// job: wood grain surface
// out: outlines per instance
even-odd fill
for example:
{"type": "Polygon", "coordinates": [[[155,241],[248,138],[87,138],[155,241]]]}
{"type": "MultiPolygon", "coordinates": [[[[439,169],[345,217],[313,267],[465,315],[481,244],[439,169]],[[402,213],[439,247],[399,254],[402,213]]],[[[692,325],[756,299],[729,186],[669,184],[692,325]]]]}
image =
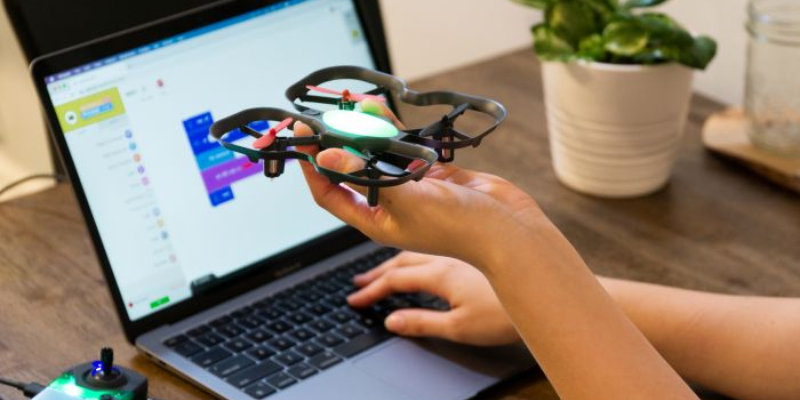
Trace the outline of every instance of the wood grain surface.
{"type": "MultiPolygon", "coordinates": [[[[794,194],[772,185],[746,170],[702,150],[699,131],[706,117],[723,106],[702,97],[694,97],[683,143],[671,183],[662,191],[643,198],[628,200],[607,200],[580,195],[559,184],[551,168],[538,63],[530,52],[526,50],[413,83],[416,90],[451,89],[493,97],[504,103],[511,113],[507,122],[479,148],[458,152],[456,161],[463,166],[505,176],[534,196],[598,274],[728,293],[800,296],[800,203],[794,194]]],[[[61,185],[46,192],[0,204],[0,376],[29,381],[49,382],[67,366],[95,358],[101,345],[114,346],[118,361],[147,375],[151,380],[151,395],[168,400],[209,399],[208,395],[148,361],[125,342],[70,186],[61,185]]],[[[558,399],[540,372],[531,372],[480,396],[484,399],[558,399]]],[[[434,117],[436,113],[404,109],[403,116],[409,125],[434,117]]],[[[21,399],[19,393],[0,387],[0,394],[10,399],[21,399]]]]}

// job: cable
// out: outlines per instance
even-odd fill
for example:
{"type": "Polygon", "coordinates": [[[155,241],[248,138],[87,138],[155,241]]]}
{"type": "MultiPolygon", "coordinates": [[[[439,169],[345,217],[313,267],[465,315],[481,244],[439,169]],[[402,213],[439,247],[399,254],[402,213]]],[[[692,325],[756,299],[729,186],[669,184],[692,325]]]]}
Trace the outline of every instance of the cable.
{"type": "Polygon", "coordinates": [[[0,377],[0,384],[12,387],[17,389],[23,392],[26,397],[31,398],[35,396],[45,389],[45,386],[34,382],[28,383],[27,384],[19,381],[3,378],[0,377]]]}
{"type": "MultiPolygon", "coordinates": [[[[0,384],[7,386],[9,386],[20,390],[24,390],[26,385],[25,383],[18,381],[4,378],[0,377],[0,384]]],[[[1,192],[0,192],[1,195],[3,193],[1,192]]]]}
{"type": "Polygon", "coordinates": [[[0,189],[0,198],[4,194],[16,187],[30,181],[38,179],[54,179],[57,183],[65,180],[67,178],[63,175],[59,174],[35,174],[17,180],[10,183],[0,189]]]}

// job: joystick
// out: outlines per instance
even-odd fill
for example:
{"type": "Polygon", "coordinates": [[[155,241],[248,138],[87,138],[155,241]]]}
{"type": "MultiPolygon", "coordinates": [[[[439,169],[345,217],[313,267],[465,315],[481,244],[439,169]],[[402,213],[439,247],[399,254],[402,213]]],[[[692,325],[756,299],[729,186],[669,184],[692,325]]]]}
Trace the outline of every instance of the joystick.
{"type": "Polygon", "coordinates": [[[77,365],[66,371],[49,385],[47,389],[52,389],[82,400],[147,400],[147,379],[139,373],[126,368],[114,365],[114,356],[113,349],[106,347],[101,350],[99,360],[77,365]]]}

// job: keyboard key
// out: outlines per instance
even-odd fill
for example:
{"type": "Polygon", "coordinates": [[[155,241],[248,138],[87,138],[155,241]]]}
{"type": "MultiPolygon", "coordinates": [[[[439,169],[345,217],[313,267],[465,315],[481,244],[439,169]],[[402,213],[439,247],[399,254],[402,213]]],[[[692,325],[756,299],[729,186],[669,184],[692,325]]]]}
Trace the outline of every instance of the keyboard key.
{"type": "Polygon", "coordinates": [[[185,357],[191,356],[202,351],[203,349],[202,347],[188,340],[187,340],[175,346],[173,349],[175,351],[179,354],[185,357]]]}
{"type": "Polygon", "coordinates": [[[238,355],[215,364],[209,369],[209,371],[220,377],[226,377],[254,364],[252,360],[247,357],[242,355],[238,355]]]}
{"type": "Polygon", "coordinates": [[[305,379],[317,373],[317,370],[305,363],[300,363],[293,366],[287,370],[288,373],[296,378],[301,379],[305,379]]]}
{"type": "Polygon", "coordinates": [[[205,325],[201,325],[201,326],[195,328],[188,331],[187,334],[191,337],[197,337],[209,332],[210,332],[211,328],[210,327],[205,325]]]}
{"type": "Polygon", "coordinates": [[[270,307],[261,311],[258,315],[268,320],[274,320],[279,318],[286,314],[285,313],[285,312],[277,308],[271,307],[270,305],[270,307]]]}
{"type": "Polygon", "coordinates": [[[312,329],[320,333],[325,333],[336,326],[332,323],[323,319],[318,319],[311,322],[306,325],[312,329]]]}
{"type": "Polygon", "coordinates": [[[298,298],[299,298],[306,302],[311,303],[315,303],[321,300],[324,296],[324,295],[310,288],[298,294],[298,298]]]}
{"type": "Polygon", "coordinates": [[[294,346],[295,344],[294,342],[290,340],[285,338],[280,337],[269,341],[268,344],[279,351],[282,351],[290,348],[294,346]]]}
{"type": "Polygon", "coordinates": [[[334,348],[334,351],[341,356],[349,358],[370,348],[390,338],[392,336],[388,332],[382,331],[375,331],[371,332],[368,332],[359,336],[348,342],[340,345],[334,348]]]}
{"type": "Polygon", "coordinates": [[[240,325],[245,327],[249,329],[255,329],[259,327],[265,323],[265,321],[261,319],[254,316],[247,316],[236,321],[240,325]]]}
{"type": "Polygon", "coordinates": [[[347,322],[351,320],[353,317],[351,313],[340,310],[332,313],[328,315],[328,319],[329,318],[334,321],[342,324],[347,322]]]}
{"type": "Polygon", "coordinates": [[[291,336],[301,342],[309,340],[316,336],[316,334],[306,329],[302,328],[300,328],[290,333],[290,337],[291,336]]]}
{"type": "Polygon", "coordinates": [[[258,381],[267,376],[284,369],[279,365],[270,361],[266,361],[257,365],[251,366],[227,378],[227,381],[233,385],[240,388],[244,387],[258,381]]]}
{"type": "Polygon", "coordinates": [[[313,318],[307,314],[302,312],[296,312],[291,314],[286,318],[291,322],[292,322],[298,325],[304,324],[311,321],[313,318]]]}
{"type": "Polygon", "coordinates": [[[247,354],[255,358],[260,361],[262,361],[276,354],[274,351],[264,346],[262,346],[257,348],[250,350],[247,354]]]}
{"type": "Polygon", "coordinates": [[[286,366],[290,366],[302,361],[306,358],[292,351],[286,351],[274,357],[273,360],[274,360],[286,366]]]}
{"type": "Polygon", "coordinates": [[[236,337],[244,333],[243,329],[232,323],[228,324],[217,328],[217,331],[224,336],[231,338],[236,337]]]}
{"type": "Polygon", "coordinates": [[[330,296],[325,299],[325,303],[335,308],[339,308],[344,306],[348,304],[345,297],[340,295],[332,295],[334,296],[330,296]]]}
{"type": "Polygon", "coordinates": [[[235,318],[237,319],[242,318],[247,316],[255,311],[253,307],[247,306],[230,313],[231,317],[235,318]]]}
{"type": "Polygon", "coordinates": [[[284,321],[280,320],[271,323],[267,325],[267,328],[275,332],[279,333],[283,333],[288,331],[292,329],[293,327],[289,324],[284,321]]]}
{"type": "Polygon", "coordinates": [[[224,344],[225,347],[235,352],[240,353],[252,347],[252,343],[240,338],[234,339],[224,344]]]}
{"type": "Polygon", "coordinates": [[[277,306],[285,310],[290,311],[295,311],[301,308],[302,304],[296,301],[290,299],[286,299],[282,301],[280,301],[277,305],[277,306]]]}
{"type": "Polygon", "coordinates": [[[321,316],[326,314],[333,310],[330,310],[332,309],[321,304],[315,304],[306,308],[306,310],[312,314],[317,316],[321,316]]]}
{"type": "Polygon", "coordinates": [[[323,370],[328,368],[342,361],[342,359],[333,354],[329,352],[324,352],[312,358],[307,362],[318,369],[323,370]]]}
{"type": "Polygon", "coordinates": [[[216,328],[216,327],[220,327],[232,322],[231,318],[227,316],[223,316],[212,321],[208,324],[210,325],[216,328]]]}
{"type": "Polygon", "coordinates": [[[257,343],[261,343],[272,338],[271,334],[263,330],[259,329],[248,334],[247,337],[257,343]]]}
{"type": "Polygon", "coordinates": [[[297,382],[297,380],[290,376],[282,372],[273,375],[266,379],[266,382],[272,386],[279,389],[284,389],[288,387],[297,382]]]}
{"type": "Polygon", "coordinates": [[[168,347],[173,348],[189,339],[188,338],[188,337],[184,335],[180,335],[173,337],[164,341],[164,345],[168,347]]]}
{"type": "Polygon", "coordinates": [[[357,336],[364,332],[363,329],[351,323],[342,326],[335,332],[340,335],[349,339],[357,336]]]}
{"type": "Polygon", "coordinates": [[[326,347],[333,347],[340,344],[345,340],[335,335],[330,333],[319,336],[317,340],[320,344],[326,347]]]}
{"type": "Polygon", "coordinates": [[[208,367],[226,358],[230,357],[232,353],[220,347],[216,347],[204,352],[197,355],[192,358],[192,361],[204,368],[208,367]]]}
{"type": "Polygon", "coordinates": [[[265,383],[257,383],[247,388],[245,391],[247,394],[256,399],[262,399],[272,394],[276,393],[276,390],[271,387],[265,383]]]}
{"type": "Polygon", "coordinates": [[[302,343],[296,347],[296,350],[302,354],[308,357],[313,356],[324,350],[323,348],[313,343],[302,343]]]}
{"type": "Polygon", "coordinates": [[[219,335],[215,333],[211,332],[199,337],[197,340],[202,344],[207,347],[212,347],[217,345],[225,341],[225,339],[219,335]]]}

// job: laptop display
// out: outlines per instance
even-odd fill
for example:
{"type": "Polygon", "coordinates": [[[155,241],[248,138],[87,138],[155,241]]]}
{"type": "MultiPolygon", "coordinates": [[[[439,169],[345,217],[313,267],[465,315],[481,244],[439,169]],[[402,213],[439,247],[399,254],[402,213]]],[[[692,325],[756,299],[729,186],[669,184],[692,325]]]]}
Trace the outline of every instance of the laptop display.
{"type": "MultiPolygon", "coordinates": [[[[296,165],[289,165],[283,178],[271,181],[262,176],[262,167],[224,149],[208,135],[212,122],[245,108],[270,106],[292,109],[283,94],[287,86],[321,67],[342,64],[375,67],[365,35],[352,0],[289,0],[45,77],[44,82],[84,191],[129,317],[133,322],[192,297],[194,283],[221,278],[344,226],[315,205],[296,165]]],[[[262,132],[270,127],[267,122],[251,126],[262,132]]],[[[242,144],[253,139],[241,134],[242,144]]]]}

